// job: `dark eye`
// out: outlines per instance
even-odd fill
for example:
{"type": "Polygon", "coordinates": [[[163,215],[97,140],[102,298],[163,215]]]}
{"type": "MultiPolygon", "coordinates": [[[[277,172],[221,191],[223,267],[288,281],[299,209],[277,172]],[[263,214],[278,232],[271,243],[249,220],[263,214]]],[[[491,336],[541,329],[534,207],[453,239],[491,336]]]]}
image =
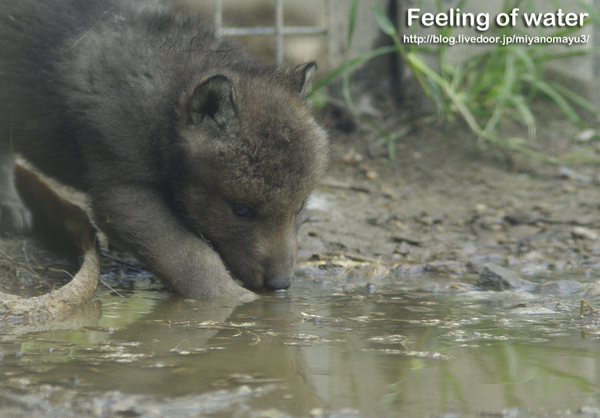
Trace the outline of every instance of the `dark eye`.
{"type": "Polygon", "coordinates": [[[233,204],[233,211],[236,216],[241,219],[247,221],[251,220],[255,218],[255,213],[253,209],[248,205],[247,204],[242,202],[238,202],[233,204]]]}

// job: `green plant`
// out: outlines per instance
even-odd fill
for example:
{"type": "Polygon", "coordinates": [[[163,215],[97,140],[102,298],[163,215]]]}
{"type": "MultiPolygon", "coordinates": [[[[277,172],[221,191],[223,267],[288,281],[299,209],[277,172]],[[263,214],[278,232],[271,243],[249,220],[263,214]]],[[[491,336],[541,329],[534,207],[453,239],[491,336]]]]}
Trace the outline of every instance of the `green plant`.
{"type": "MultiPolygon", "coordinates": [[[[327,102],[328,98],[319,93],[337,77],[342,77],[342,96],[348,108],[364,123],[368,124],[381,134],[383,139],[378,142],[387,146],[388,156],[393,159],[395,155],[395,141],[406,134],[410,131],[410,127],[404,127],[395,132],[388,132],[382,127],[370,118],[364,115],[360,115],[353,103],[350,91],[350,72],[356,66],[382,55],[397,52],[397,45],[390,45],[374,49],[357,57],[348,60],[337,68],[333,70],[318,82],[313,85],[312,91],[309,97],[314,103],[321,104],[327,102]]],[[[358,15],[358,0],[353,0],[350,12],[347,39],[347,48],[349,51],[354,35],[354,31],[358,15]]]]}
{"type": "MultiPolygon", "coordinates": [[[[550,52],[546,44],[520,45],[496,45],[488,50],[472,56],[458,66],[451,65],[445,57],[448,47],[442,44],[437,47],[440,68],[439,72],[432,69],[423,58],[423,48],[412,45],[408,48],[401,43],[398,31],[376,4],[374,13],[381,30],[392,38],[397,50],[408,65],[425,93],[436,103],[439,112],[446,121],[457,112],[462,117],[472,131],[479,139],[481,145],[492,145],[503,151],[508,159],[510,151],[515,151],[550,162],[562,162],[566,157],[558,158],[545,155],[532,149],[525,138],[517,137],[504,138],[498,135],[499,124],[504,117],[514,118],[527,125],[529,138],[534,138],[536,129],[534,116],[529,106],[532,99],[541,93],[555,102],[566,117],[574,124],[583,125],[583,121],[570,103],[574,103],[595,115],[599,113],[592,103],[563,86],[545,79],[545,69],[548,61],[561,58],[592,53],[591,49],[579,49],[566,52],[550,52]]],[[[522,0],[505,0],[503,8],[506,14],[514,8],[523,8],[522,0]]],[[[544,36],[561,37],[569,35],[579,28],[569,27],[544,36]]],[[[508,31],[514,32],[515,28],[500,28],[496,36],[510,35],[508,31]]],[[[445,27],[440,29],[440,35],[448,36],[451,28],[445,27]]],[[[441,12],[441,4],[438,0],[438,8],[441,12]]],[[[461,7],[464,0],[457,7],[461,7]]]]}
{"type": "MultiPolygon", "coordinates": [[[[452,122],[458,114],[478,138],[479,144],[484,147],[493,146],[502,151],[508,161],[513,151],[552,163],[565,162],[580,155],[556,157],[545,155],[531,147],[530,141],[536,135],[536,121],[530,106],[532,100],[541,95],[550,98],[572,123],[582,127],[583,121],[572,104],[583,108],[597,116],[600,112],[592,103],[562,85],[546,79],[546,66],[549,61],[578,55],[583,55],[598,52],[591,49],[572,49],[565,52],[553,52],[544,44],[521,45],[517,44],[504,45],[496,44],[482,52],[474,55],[457,65],[452,65],[447,58],[449,47],[443,43],[434,47],[403,44],[396,28],[381,9],[376,4],[373,8],[374,15],[381,30],[393,40],[395,45],[376,49],[347,62],[332,72],[314,88],[319,89],[339,75],[343,76],[343,96],[349,108],[353,110],[348,81],[351,68],[376,56],[391,52],[399,53],[425,93],[435,104],[439,117],[446,123],[452,122]],[[507,118],[516,119],[528,128],[528,137],[503,137],[499,132],[502,121],[507,118]],[[437,71],[427,64],[425,55],[435,53],[440,67],[437,71]]],[[[408,131],[407,126],[397,132],[388,133],[372,121],[365,120],[382,133],[381,143],[387,146],[389,157],[393,158],[395,151],[395,141],[408,131]]],[[[535,12],[533,4],[526,0],[504,0],[503,12],[507,13],[514,8],[527,9],[535,12]]],[[[592,21],[600,26],[600,13],[587,4],[582,3],[581,7],[591,15],[584,25],[592,21]]],[[[566,27],[542,35],[546,37],[568,36],[580,28],[566,27]]],[[[348,44],[352,39],[355,21],[357,0],[354,1],[349,24],[348,44]]],[[[510,36],[518,30],[514,26],[497,29],[495,36],[510,36]]],[[[451,35],[452,27],[439,27],[439,35],[446,37],[451,35]]],[[[454,7],[461,8],[466,0],[462,0],[454,7]]],[[[442,11],[441,1],[437,0],[438,11],[442,11]]]]}

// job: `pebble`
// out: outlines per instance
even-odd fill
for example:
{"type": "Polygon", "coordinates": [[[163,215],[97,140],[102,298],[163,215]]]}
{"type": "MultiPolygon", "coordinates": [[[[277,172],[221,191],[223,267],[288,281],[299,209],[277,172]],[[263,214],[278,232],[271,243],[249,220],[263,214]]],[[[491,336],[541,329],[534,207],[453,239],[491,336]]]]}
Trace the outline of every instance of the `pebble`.
{"type": "Polygon", "coordinates": [[[559,167],[558,171],[561,176],[568,179],[575,180],[588,183],[592,181],[592,177],[585,175],[579,173],[567,168],[568,167],[561,166],[563,167],[559,167]]]}
{"type": "Polygon", "coordinates": [[[593,138],[599,134],[593,129],[584,129],[577,134],[574,139],[578,142],[588,142],[593,138]]]}
{"type": "Polygon", "coordinates": [[[558,312],[548,308],[542,306],[536,305],[529,306],[512,308],[510,312],[515,314],[524,315],[546,315],[557,314],[558,312]]]}
{"type": "Polygon", "coordinates": [[[575,294],[583,291],[584,287],[581,283],[575,280],[558,280],[556,281],[547,283],[540,285],[540,292],[543,294],[547,294],[559,296],[567,296],[575,294]]]}
{"type": "Polygon", "coordinates": [[[310,410],[309,415],[311,417],[315,417],[313,418],[325,416],[324,415],[325,413],[323,409],[321,408],[314,408],[310,410]]]}
{"type": "Polygon", "coordinates": [[[347,164],[357,164],[363,161],[364,158],[363,155],[357,152],[352,148],[342,157],[342,161],[347,164]]]}
{"type": "Polygon", "coordinates": [[[475,205],[475,210],[478,214],[482,214],[486,212],[488,209],[487,205],[480,203],[475,205]]]}
{"type": "Polygon", "coordinates": [[[485,265],[476,284],[478,286],[484,289],[500,291],[507,290],[531,290],[537,285],[534,283],[523,279],[515,273],[510,270],[495,264],[490,263],[485,265]]]}
{"type": "Polygon", "coordinates": [[[378,178],[379,176],[377,171],[373,170],[366,170],[365,173],[365,177],[370,180],[373,180],[378,178]]]}
{"type": "Polygon", "coordinates": [[[571,231],[571,235],[575,238],[584,239],[595,241],[598,237],[599,236],[598,232],[589,228],[584,227],[580,226],[576,226],[578,227],[574,227],[571,231]]]}
{"type": "Polygon", "coordinates": [[[402,255],[408,255],[410,252],[410,246],[406,241],[402,241],[398,246],[395,252],[402,255]]]}
{"type": "Polygon", "coordinates": [[[503,218],[512,225],[530,224],[533,223],[539,219],[539,217],[536,213],[523,210],[519,210],[514,212],[508,213],[503,218]]]}

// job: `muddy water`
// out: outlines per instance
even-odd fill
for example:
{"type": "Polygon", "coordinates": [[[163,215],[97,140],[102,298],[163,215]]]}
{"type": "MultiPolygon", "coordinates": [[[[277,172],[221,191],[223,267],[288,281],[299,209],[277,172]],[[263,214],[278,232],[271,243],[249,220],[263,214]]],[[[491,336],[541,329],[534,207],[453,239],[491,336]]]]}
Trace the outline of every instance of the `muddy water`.
{"type": "MultiPolygon", "coordinates": [[[[253,417],[321,416],[342,417],[521,417],[598,416],[600,412],[600,316],[587,312],[580,318],[579,302],[594,288],[594,277],[584,278],[582,287],[553,277],[535,279],[541,285],[531,292],[485,292],[473,287],[476,277],[452,277],[445,275],[406,277],[391,274],[382,279],[338,270],[304,266],[291,291],[265,294],[256,302],[236,307],[213,307],[173,298],[144,276],[130,289],[126,277],[105,274],[97,299],[60,324],[25,324],[3,323],[0,338],[0,417],[253,417]]],[[[587,297],[593,306],[597,300],[587,297]]]]}

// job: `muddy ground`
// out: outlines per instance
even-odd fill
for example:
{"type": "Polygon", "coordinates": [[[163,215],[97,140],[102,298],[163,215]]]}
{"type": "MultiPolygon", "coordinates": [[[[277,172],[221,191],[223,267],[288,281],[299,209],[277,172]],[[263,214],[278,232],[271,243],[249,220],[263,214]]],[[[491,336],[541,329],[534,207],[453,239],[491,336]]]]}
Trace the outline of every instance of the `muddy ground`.
{"type": "MultiPolygon", "coordinates": [[[[323,118],[332,131],[332,167],[314,196],[309,221],[300,234],[301,256],[315,258],[314,253],[328,255],[337,254],[358,260],[378,261],[397,273],[411,275],[429,271],[459,275],[480,270],[483,264],[490,262],[506,267],[525,276],[567,271],[585,274],[596,269],[600,260],[600,193],[596,166],[580,164],[565,166],[547,164],[521,155],[513,155],[509,164],[502,154],[492,149],[483,150],[473,135],[459,123],[443,129],[436,121],[425,124],[415,123],[411,132],[397,142],[395,159],[389,160],[385,147],[374,145],[380,135],[366,124],[359,124],[352,133],[344,133],[334,127],[347,126],[325,111],[323,118]]],[[[531,143],[540,151],[561,155],[596,148],[598,142],[580,142],[581,130],[560,117],[558,110],[549,103],[538,103],[537,138],[531,143]]],[[[408,110],[396,109],[380,116],[380,123],[392,131],[401,127],[389,120],[411,117],[408,110]]],[[[511,126],[511,131],[519,133],[519,127],[511,126]]]]}

